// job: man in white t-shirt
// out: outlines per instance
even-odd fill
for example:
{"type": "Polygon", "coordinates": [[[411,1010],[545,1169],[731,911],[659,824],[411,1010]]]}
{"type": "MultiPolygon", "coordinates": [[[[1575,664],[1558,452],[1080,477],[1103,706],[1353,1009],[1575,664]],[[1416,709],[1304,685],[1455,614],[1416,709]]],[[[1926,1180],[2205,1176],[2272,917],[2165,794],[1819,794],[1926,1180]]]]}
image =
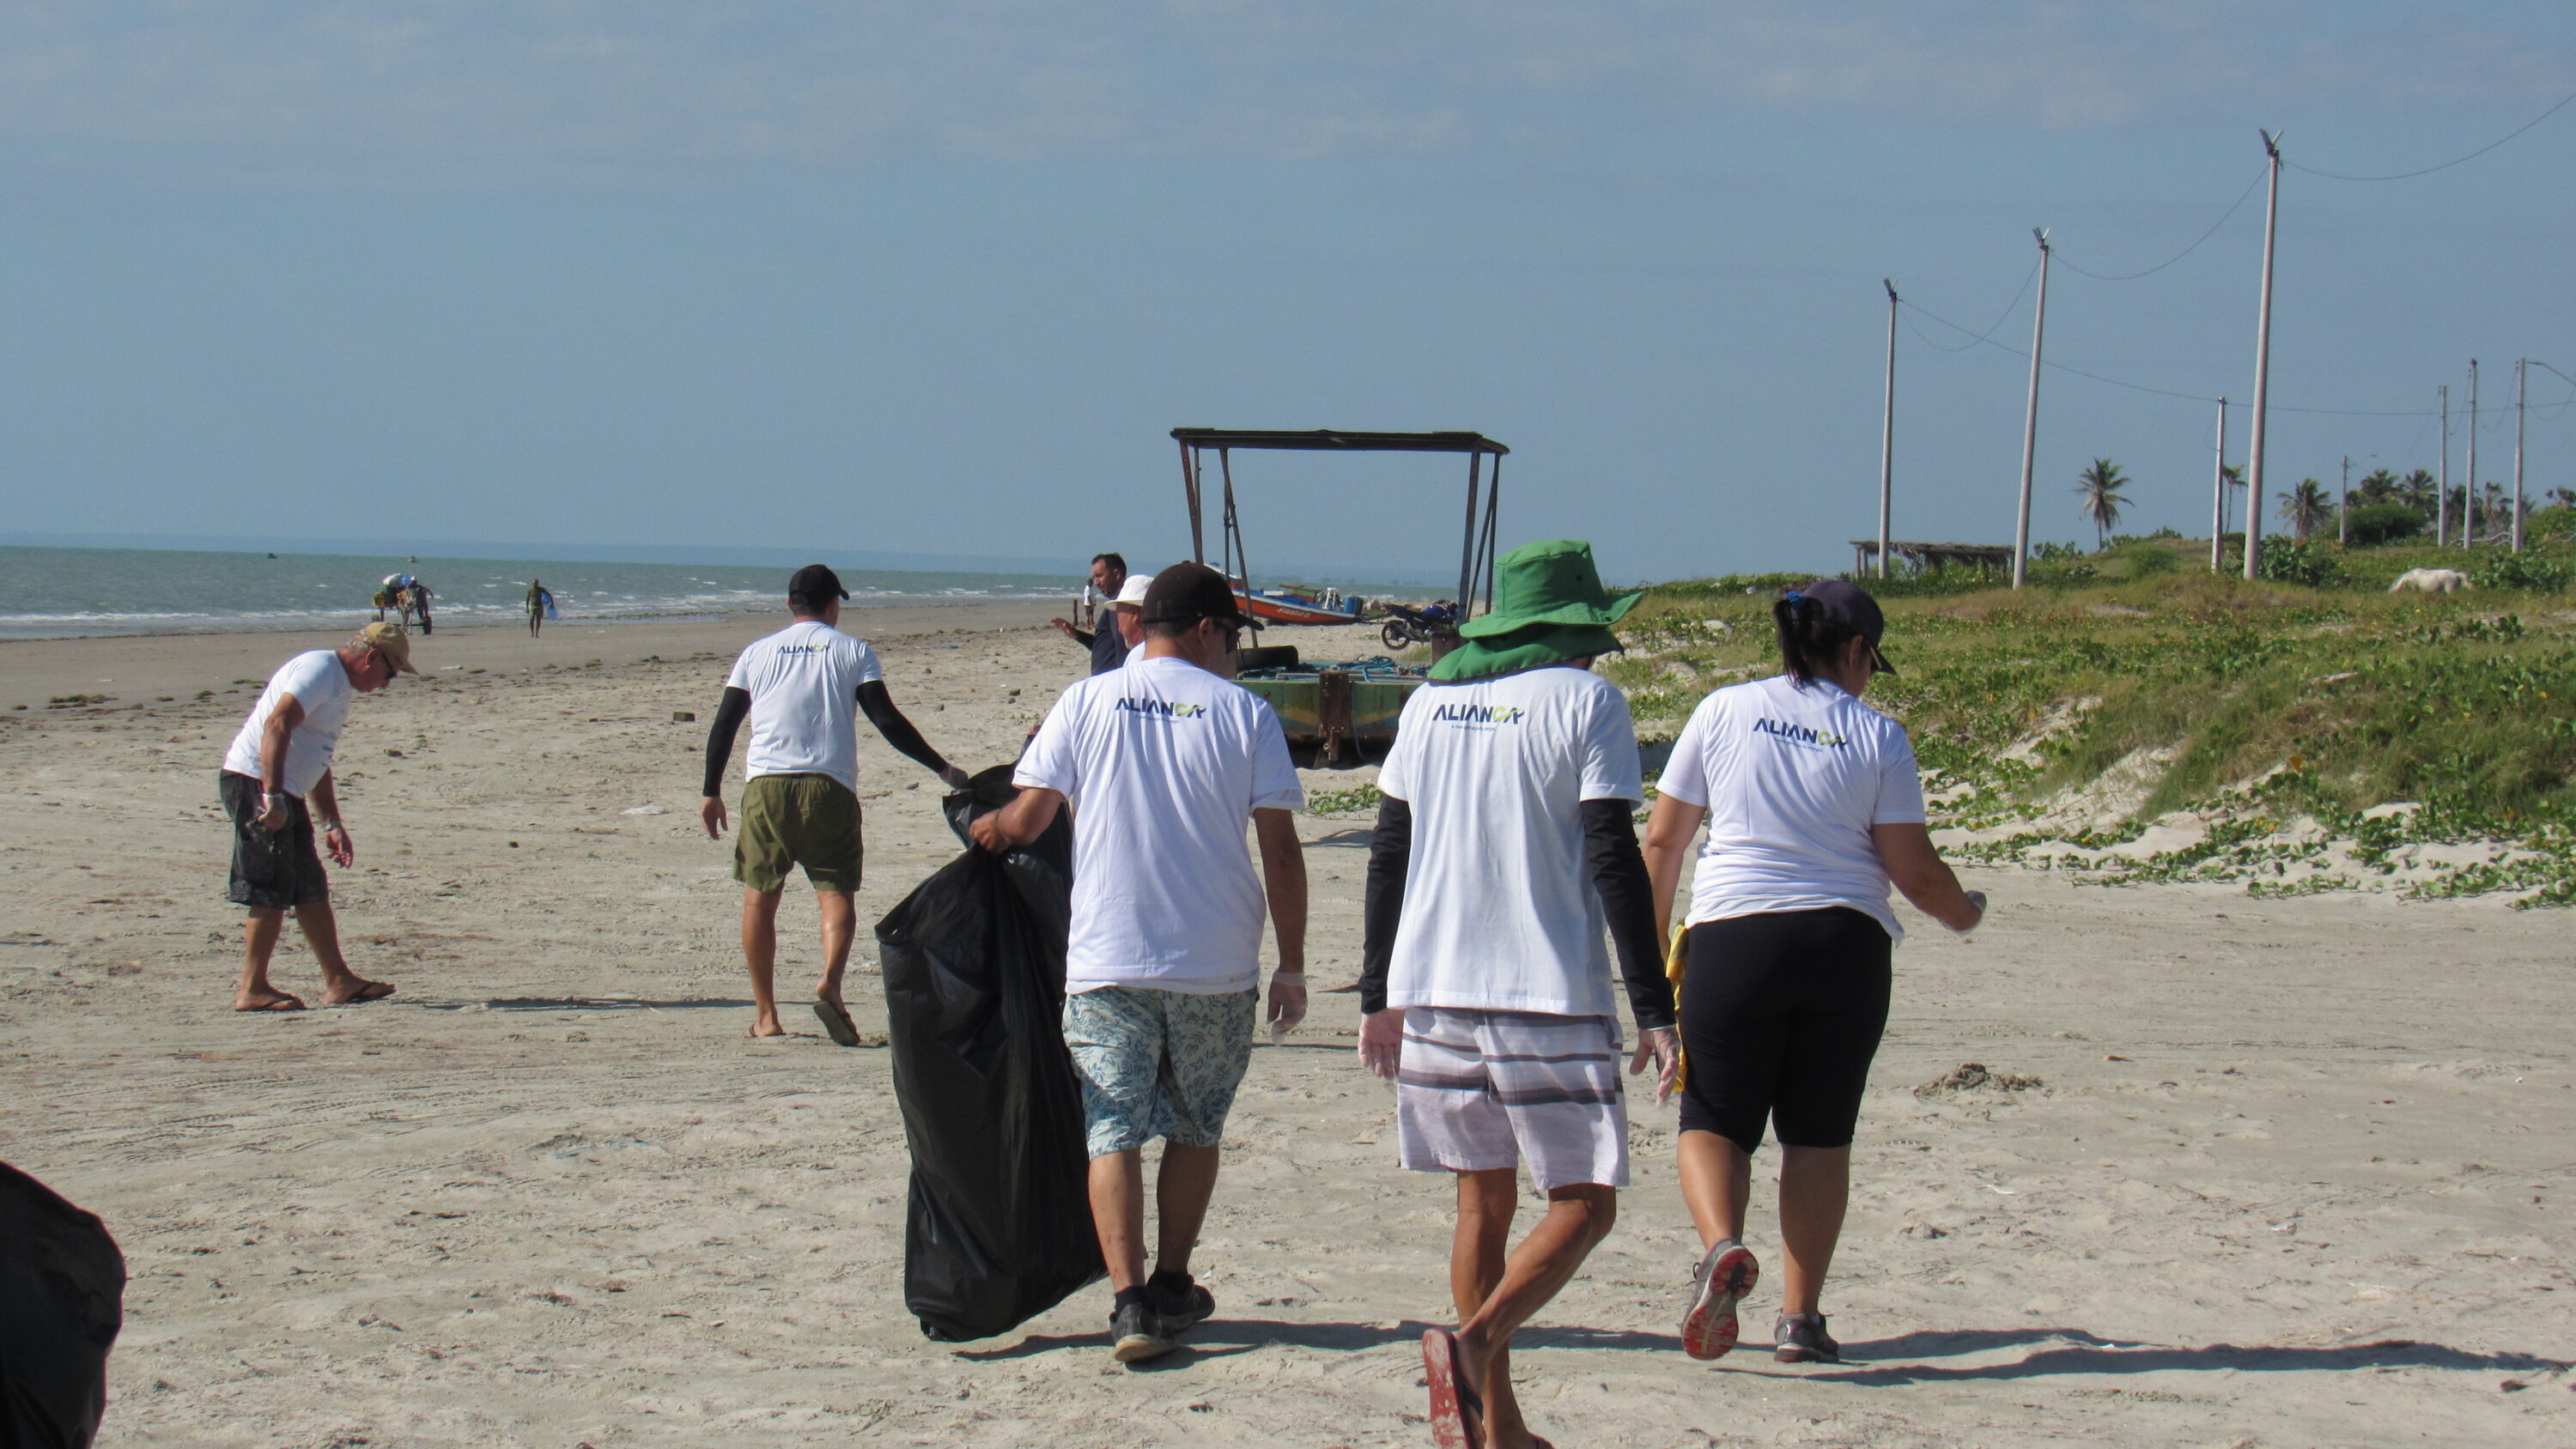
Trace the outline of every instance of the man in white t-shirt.
{"type": "Polygon", "coordinates": [[[847,593],[832,570],[818,563],[799,570],[789,583],[788,601],[795,623],[748,646],[736,661],[710,729],[699,816],[709,839],[718,839],[728,820],[721,784],[741,724],[751,721],[742,825],[736,840],[734,877],[743,883],[742,941],[756,1006],[753,1038],[782,1037],[773,988],[777,913],[788,873],[801,865],[820,906],[824,969],[816,990],[815,1012],[836,1044],[855,1048],[860,1040],[843,998],[842,982],[856,927],[855,902],[863,856],[855,720],[862,711],[891,747],[929,768],[953,788],[964,788],[968,777],[933,750],[893,704],[871,648],[836,628],[847,593]]]}
{"type": "Polygon", "coordinates": [[[1069,802],[1074,809],[1075,869],[1067,955],[1065,1036],[1083,1086],[1093,1217],[1113,1287],[1112,1354],[1123,1363],[1172,1352],[1178,1334],[1212,1313],[1213,1297],[1192,1279],[1189,1260],[1216,1181],[1223,1128],[1252,1051],[1264,893],[1279,946],[1267,1013],[1275,1032],[1293,1027],[1305,1014],[1306,875],[1292,814],[1304,800],[1279,722],[1269,706],[1223,676],[1246,619],[1222,576],[1195,562],[1168,567],[1151,583],[1142,606],[1146,643],[1124,666],[1075,683],[1053,706],[1014,774],[1019,796],[972,826],[976,841],[997,853],[1034,840],[1069,802]],[[1145,1274],[1141,1148],[1156,1136],[1166,1141],[1155,1192],[1159,1215],[1154,1273],[1145,1274]],[[1256,880],[1244,843],[1247,825],[1258,837],[1263,873],[1256,880]]]}
{"type": "Polygon", "coordinates": [[[1423,1346],[1436,1440],[1480,1445],[1530,1442],[1512,1389],[1509,1348],[1513,1331],[1555,1296],[1609,1230],[1629,1166],[1618,1026],[1605,933],[1615,939],[1641,1041],[1630,1071],[1659,1064],[1659,1093],[1671,1090],[1676,1054],[1673,998],[1653,928],[1651,891],[1631,817],[1642,796],[1639,754],[1625,697],[1589,669],[1595,656],[1621,647],[1609,627],[1636,602],[1603,590],[1587,543],[1553,540],[1517,548],[1497,562],[1497,602],[1409,698],[1377,784],[1385,796],[1372,844],[1366,904],[1360,1057],[1371,1070],[1397,1080],[1401,1157],[1406,1168],[1455,1174],[1458,1218],[1450,1274],[1460,1328],[1427,1332],[1423,1346]],[[1522,1160],[1550,1206],[1530,1235],[1508,1254],[1522,1160]]]}
{"type": "Polygon", "coordinates": [[[354,695],[382,690],[400,672],[413,673],[407,635],[395,623],[369,623],[347,646],[298,654],[275,671],[227,751],[219,777],[219,794],[235,832],[228,898],[248,909],[236,1011],[303,1010],[304,1001],[271,985],[267,971],[287,913],[291,909],[325,977],[323,1001],[335,1005],[380,999],[396,990],[390,983],[359,978],[347,965],[338,940],[326,873],[315,848],[317,820],[331,861],[344,868],[354,861],[354,846],[341,815],[330,765],[354,695]]]}

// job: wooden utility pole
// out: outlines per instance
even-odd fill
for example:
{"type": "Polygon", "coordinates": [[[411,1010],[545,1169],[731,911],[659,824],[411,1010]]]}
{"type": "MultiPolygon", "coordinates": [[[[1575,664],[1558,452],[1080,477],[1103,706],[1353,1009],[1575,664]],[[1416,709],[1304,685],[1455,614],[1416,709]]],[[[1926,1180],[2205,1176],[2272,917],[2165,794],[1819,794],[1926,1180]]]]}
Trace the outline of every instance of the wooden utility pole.
{"type": "Polygon", "coordinates": [[[2227,515],[2227,492],[2228,482],[2225,462],[2227,422],[2227,400],[2222,396],[2218,401],[2217,426],[2217,444],[2214,468],[2214,493],[2213,534],[2209,568],[2214,575],[2223,570],[2223,540],[2227,515]]]}
{"type": "Polygon", "coordinates": [[[2447,472],[2449,431],[2448,392],[2447,383],[2437,387],[2441,424],[2440,450],[2437,479],[2437,548],[2447,544],[2447,509],[2448,495],[2447,472]]]}
{"type": "Polygon", "coordinates": [[[2350,455],[2344,455],[2342,459],[2338,515],[2338,546],[2348,546],[2349,485],[2350,455]]]}
{"type": "Polygon", "coordinates": [[[2261,517],[2264,502],[2268,409],[2268,381],[2278,195],[2281,161],[2278,133],[2260,132],[2269,160],[2269,181],[2258,320],[2257,357],[2249,450],[2248,499],[2243,556],[2245,578],[2259,578],[2261,517]]]}
{"type": "Polygon", "coordinates": [[[2517,359],[2516,412],[2516,430],[2511,525],[2511,550],[2519,554],[2523,546],[2524,481],[2524,423],[2525,389],[2528,359],[2517,359]]]}
{"type": "Polygon", "coordinates": [[[2478,361],[2473,357],[2469,363],[2469,425],[2467,435],[2467,480],[2465,496],[2463,547],[2475,546],[2479,513],[2479,488],[2477,462],[2477,450],[2479,419],[2478,392],[2478,361]]]}
{"type": "Polygon", "coordinates": [[[1883,279],[1888,299],[1887,343],[1882,441],[1882,461],[1878,524],[1877,578],[1887,578],[1890,568],[1893,413],[1899,297],[1890,279],[1883,279]]]}
{"type": "Polygon", "coordinates": [[[2025,586],[2029,553],[2029,532],[2035,457],[2036,423],[2051,250],[2046,229],[2034,228],[2034,236],[2041,251],[2026,411],[2025,448],[2021,474],[2015,548],[2011,585],[2017,590],[2025,586]]]}

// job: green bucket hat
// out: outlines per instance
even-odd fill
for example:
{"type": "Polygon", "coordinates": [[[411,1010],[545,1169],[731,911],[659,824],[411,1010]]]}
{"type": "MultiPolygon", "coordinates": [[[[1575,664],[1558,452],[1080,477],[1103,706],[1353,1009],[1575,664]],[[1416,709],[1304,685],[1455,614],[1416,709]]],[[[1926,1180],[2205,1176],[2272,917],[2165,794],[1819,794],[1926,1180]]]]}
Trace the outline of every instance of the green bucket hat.
{"type": "Polygon", "coordinates": [[[1458,682],[1564,663],[1579,657],[1615,651],[1622,647],[1611,629],[1643,596],[1642,592],[1614,597],[1603,587],[1587,541],[1553,540],[1526,544],[1503,556],[1497,563],[1495,604],[1491,612],[1460,627],[1461,644],[1434,665],[1429,677],[1438,682],[1458,682]]]}

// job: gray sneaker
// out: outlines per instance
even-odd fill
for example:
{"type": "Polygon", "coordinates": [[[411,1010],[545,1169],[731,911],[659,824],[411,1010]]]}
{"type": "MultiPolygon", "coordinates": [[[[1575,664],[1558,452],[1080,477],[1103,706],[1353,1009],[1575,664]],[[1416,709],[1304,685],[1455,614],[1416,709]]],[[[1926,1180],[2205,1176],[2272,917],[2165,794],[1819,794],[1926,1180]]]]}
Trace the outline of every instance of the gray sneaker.
{"type": "Polygon", "coordinates": [[[1121,1363],[1132,1363],[1159,1357],[1175,1351],[1178,1345],[1159,1314],[1145,1303],[1137,1302],[1118,1309],[1113,1313],[1110,1332],[1113,1359],[1121,1363]]]}
{"type": "Polygon", "coordinates": [[[1799,1363],[1812,1362],[1839,1363],[1839,1345],[1826,1332],[1826,1314],[1781,1314],[1775,1322],[1775,1361],[1782,1363],[1799,1363]]]}
{"type": "Polygon", "coordinates": [[[1680,1338],[1687,1354],[1696,1359],[1715,1359],[1734,1349],[1738,1338],[1737,1306],[1758,1282],[1759,1268],[1752,1254],[1734,1239],[1723,1239],[1709,1248],[1693,1272],[1692,1301],[1681,1323],[1680,1338]]]}

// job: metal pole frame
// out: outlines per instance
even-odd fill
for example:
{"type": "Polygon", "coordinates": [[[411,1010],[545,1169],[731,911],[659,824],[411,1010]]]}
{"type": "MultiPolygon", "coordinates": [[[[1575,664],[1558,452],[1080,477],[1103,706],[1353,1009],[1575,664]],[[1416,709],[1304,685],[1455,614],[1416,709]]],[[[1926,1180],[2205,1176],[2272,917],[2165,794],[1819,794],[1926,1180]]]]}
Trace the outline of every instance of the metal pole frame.
{"type": "Polygon", "coordinates": [[[1471,451],[1462,547],[1461,575],[1457,600],[1460,625],[1473,616],[1474,594],[1479,548],[1479,533],[1477,512],[1482,476],[1482,453],[1471,451]]]}
{"type": "Polygon", "coordinates": [[[2033,228],[2041,254],[2026,415],[2024,456],[2022,466],[2011,587],[2017,590],[2025,586],[2029,549],[2029,533],[2035,459],[2036,426],[2051,248],[2046,229],[2033,228]]]}
{"type": "Polygon", "coordinates": [[[1197,450],[1184,441],[1180,446],[1185,492],[1192,536],[1193,561],[1204,565],[1202,507],[1197,450]]]}

